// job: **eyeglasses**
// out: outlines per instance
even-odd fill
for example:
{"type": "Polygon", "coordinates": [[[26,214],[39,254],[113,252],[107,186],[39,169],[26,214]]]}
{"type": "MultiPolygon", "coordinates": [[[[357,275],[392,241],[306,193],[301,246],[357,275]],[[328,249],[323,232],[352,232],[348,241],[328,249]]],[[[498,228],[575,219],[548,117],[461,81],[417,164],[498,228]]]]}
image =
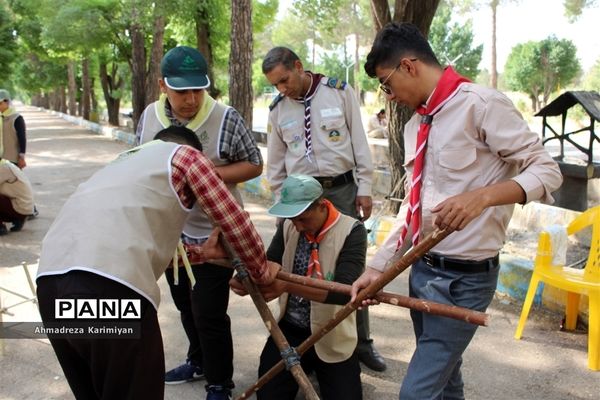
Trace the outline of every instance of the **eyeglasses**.
{"type": "MultiPolygon", "coordinates": [[[[390,72],[384,80],[379,86],[380,90],[382,90],[385,94],[390,95],[392,94],[392,90],[388,82],[394,73],[399,69],[402,64],[402,59],[399,64],[390,72]]],[[[417,58],[411,58],[413,59],[408,59],[412,62],[414,62],[418,60],[417,58]]]]}

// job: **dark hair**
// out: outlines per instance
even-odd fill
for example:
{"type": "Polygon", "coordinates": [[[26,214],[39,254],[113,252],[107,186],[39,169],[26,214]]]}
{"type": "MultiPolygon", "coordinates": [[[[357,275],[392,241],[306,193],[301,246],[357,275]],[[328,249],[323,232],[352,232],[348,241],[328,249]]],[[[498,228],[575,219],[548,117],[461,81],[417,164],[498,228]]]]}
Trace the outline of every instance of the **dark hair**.
{"type": "Polygon", "coordinates": [[[154,137],[155,140],[161,140],[167,142],[172,142],[190,146],[200,151],[203,151],[202,145],[199,139],[193,131],[185,127],[181,126],[170,126],[163,129],[157,133],[154,137]]]}
{"type": "Polygon", "coordinates": [[[378,115],[385,114],[385,109],[381,109],[377,114],[378,115]]]}
{"type": "Polygon", "coordinates": [[[392,22],[383,27],[377,34],[367,58],[364,68],[366,73],[371,77],[376,77],[375,67],[387,67],[392,68],[396,67],[402,57],[414,57],[426,64],[441,66],[427,40],[421,33],[415,25],[408,23],[402,23],[392,22]]]}
{"type": "Polygon", "coordinates": [[[268,52],[263,60],[262,67],[262,71],[264,75],[270,72],[280,64],[281,64],[289,70],[293,69],[295,62],[300,60],[296,53],[295,53],[290,49],[286,47],[279,46],[273,48],[268,52]]]}

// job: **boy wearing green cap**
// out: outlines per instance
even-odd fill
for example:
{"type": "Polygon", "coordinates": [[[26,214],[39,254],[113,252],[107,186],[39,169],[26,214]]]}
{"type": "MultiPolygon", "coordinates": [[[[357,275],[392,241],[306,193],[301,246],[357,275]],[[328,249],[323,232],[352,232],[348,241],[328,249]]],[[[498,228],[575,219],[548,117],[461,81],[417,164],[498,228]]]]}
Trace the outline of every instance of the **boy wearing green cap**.
{"type": "MultiPolygon", "coordinates": [[[[361,222],[338,211],[331,202],[323,198],[323,188],[315,178],[304,175],[290,175],[282,183],[280,200],[269,209],[269,214],[286,219],[279,226],[267,252],[268,260],[282,265],[282,270],[296,274],[348,284],[354,282],[361,274],[366,259],[366,229],[361,222]]],[[[308,372],[315,371],[323,399],[362,400],[361,372],[358,357],[354,351],[357,345],[356,314],[352,314],[302,355],[301,362],[303,369],[308,372]]],[[[275,279],[272,285],[260,287],[267,301],[279,297],[279,326],[291,346],[296,347],[330,320],[349,300],[349,296],[329,292],[275,279]]],[[[289,371],[284,371],[273,378],[256,393],[259,400],[294,400],[299,387],[289,371]]],[[[270,336],[264,347],[260,358],[259,375],[263,375],[282,358],[273,340],[270,336]]],[[[235,278],[230,283],[235,293],[243,295],[245,291],[235,278]]]]}
{"type": "MultiPolygon", "coordinates": [[[[137,130],[139,143],[146,143],[160,130],[170,125],[186,127],[195,132],[203,147],[203,152],[214,164],[218,173],[238,202],[242,204],[241,197],[236,188],[236,184],[261,175],[263,163],[260,152],[250,131],[237,111],[214,100],[206,91],[210,84],[206,60],[198,50],[185,46],[179,46],[167,51],[161,62],[161,76],[159,83],[162,94],[159,100],[149,105],[142,114],[137,130]]],[[[206,377],[207,400],[229,399],[233,382],[233,345],[229,318],[227,311],[229,296],[228,282],[234,271],[209,263],[204,263],[193,269],[197,285],[191,289],[184,273],[179,273],[180,285],[174,285],[172,268],[166,274],[174,301],[181,314],[182,323],[189,341],[186,363],[167,372],[164,383],[173,384],[187,382],[206,377]]],[[[204,212],[196,207],[186,221],[182,236],[183,244],[198,244],[207,239],[212,229],[212,224],[204,212]]]]}

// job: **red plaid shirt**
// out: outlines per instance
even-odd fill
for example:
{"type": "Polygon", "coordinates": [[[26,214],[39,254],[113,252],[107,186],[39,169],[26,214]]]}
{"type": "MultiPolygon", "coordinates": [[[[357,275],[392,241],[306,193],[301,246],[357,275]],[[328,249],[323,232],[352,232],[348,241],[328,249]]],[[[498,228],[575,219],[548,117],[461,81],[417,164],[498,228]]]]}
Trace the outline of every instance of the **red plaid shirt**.
{"type": "Polygon", "coordinates": [[[183,204],[191,208],[196,200],[213,222],[220,227],[225,237],[245,265],[254,280],[260,282],[267,271],[266,258],[263,242],[251,221],[247,212],[242,209],[216,172],[213,163],[200,152],[188,146],[181,146],[174,155],[172,161],[172,184],[183,204]]]}

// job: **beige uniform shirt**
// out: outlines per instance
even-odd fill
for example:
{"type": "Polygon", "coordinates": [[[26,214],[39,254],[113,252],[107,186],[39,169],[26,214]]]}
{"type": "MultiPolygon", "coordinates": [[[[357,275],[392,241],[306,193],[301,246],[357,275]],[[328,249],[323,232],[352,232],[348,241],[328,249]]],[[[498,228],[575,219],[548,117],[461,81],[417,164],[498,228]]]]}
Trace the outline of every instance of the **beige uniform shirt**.
{"type": "Polygon", "coordinates": [[[10,200],[13,207],[16,212],[22,215],[29,215],[33,213],[34,204],[32,187],[29,180],[22,170],[7,160],[0,160],[0,194],[7,196],[10,200]]]}
{"type": "MultiPolygon", "coordinates": [[[[543,146],[537,133],[532,132],[520,114],[508,98],[495,90],[467,82],[461,86],[454,96],[448,99],[439,113],[434,116],[429,136],[424,166],[421,196],[422,220],[421,238],[433,230],[435,217],[431,209],[449,197],[511,179],[517,182],[526,193],[526,202],[538,200],[548,204],[554,202],[551,193],[561,185],[562,177],[558,166],[543,146]]],[[[432,252],[451,258],[469,260],[481,260],[495,256],[503,246],[507,226],[512,215],[514,204],[487,208],[463,230],[454,232],[433,248],[432,252]]],[[[368,265],[382,271],[386,263],[394,253],[408,207],[408,188],[407,194],[391,233],[368,265]]],[[[421,117],[415,114],[405,127],[405,137],[407,182],[411,182],[417,135],[421,117]]],[[[410,238],[406,239],[401,251],[405,251],[410,245],[410,238]]]]}
{"type": "Polygon", "coordinates": [[[344,89],[338,89],[327,86],[328,78],[324,77],[311,103],[311,132],[313,151],[310,157],[312,162],[305,156],[306,150],[304,128],[304,105],[298,101],[285,97],[269,113],[267,177],[274,193],[279,192],[284,179],[291,174],[303,174],[316,177],[333,177],[354,169],[358,187],[357,196],[371,196],[371,190],[373,169],[369,147],[362,123],[359,106],[352,88],[347,84],[344,89]]]}

